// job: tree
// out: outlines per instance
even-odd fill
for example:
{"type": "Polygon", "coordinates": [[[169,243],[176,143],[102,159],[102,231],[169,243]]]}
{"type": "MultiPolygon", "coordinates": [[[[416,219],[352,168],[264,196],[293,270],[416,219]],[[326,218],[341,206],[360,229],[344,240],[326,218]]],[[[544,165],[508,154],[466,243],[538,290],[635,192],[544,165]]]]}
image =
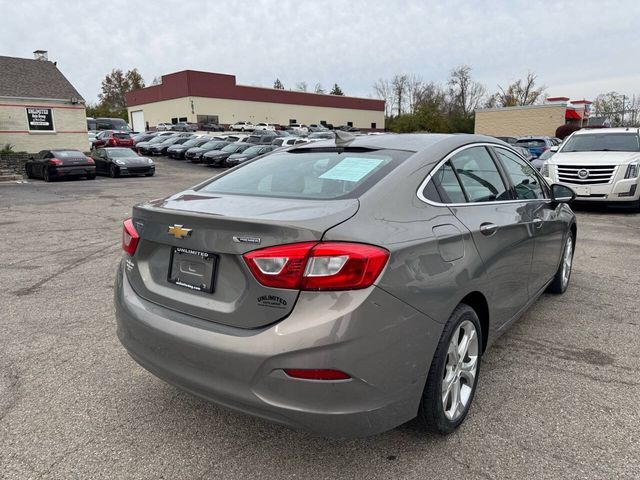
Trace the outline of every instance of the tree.
{"type": "Polygon", "coordinates": [[[408,111],[411,113],[416,113],[416,109],[422,95],[422,92],[424,88],[424,81],[418,76],[414,74],[407,76],[406,91],[406,95],[408,107],[408,111]]]}
{"type": "Polygon", "coordinates": [[[478,82],[474,81],[471,76],[471,68],[466,65],[461,65],[452,70],[447,84],[450,104],[452,113],[456,113],[465,118],[473,116],[474,111],[479,107],[480,103],[485,95],[486,90],[484,86],[478,82]]]}
{"type": "Polygon", "coordinates": [[[158,85],[162,84],[162,82],[161,77],[159,77],[155,76],[151,84],[152,85],[158,85]]]}
{"type": "Polygon", "coordinates": [[[505,88],[498,86],[499,91],[490,97],[486,105],[489,107],[504,107],[533,105],[538,103],[543,99],[546,88],[545,86],[536,87],[536,81],[537,77],[534,73],[529,72],[524,80],[520,79],[512,83],[505,88]]]}
{"type": "Polygon", "coordinates": [[[344,93],[337,83],[334,83],[334,85],[330,93],[332,95],[344,96],[344,93]]]}
{"type": "Polygon", "coordinates": [[[325,91],[322,86],[321,83],[316,83],[314,88],[314,92],[318,94],[325,94],[325,91]]]}
{"type": "Polygon", "coordinates": [[[308,88],[308,84],[304,81],[303,81],[296,84],[296,90],[303,92],[307,92],[308,88]]]}
{"type": "Polygon", "coordinates": [[[385,117],[389,118],[392,116],[395,104],[395,97],[392,86],[389,80],[380,78],[379,80],[374,83],[373,87],[375,95],[380,99],[385,100],[385,117]]]}
{"type": "Polygon", "coordinates": [[[126,101],[125,94],[130,91],[145,87],[144,80],[136,68],[130,70],[125,74],[121,69],[114,69],[111,73],[106,75],[101,86],[101,92],[98,96],[100,100],[99,106],[114,115],[121,117],[126,118],[126,101]]]}
{"type": "Polygon", "coordinates": [[[595,99],[592,106],[594,111],[595,116],[602,116],[607,117],[610,121],[612,126],[621,126],[623,121],[623,116],[622,114],[625,108],[624,101],[625,96],[615,91],[608,92],[598,95],[595,99]]]}
{"type": "Polygon", "coordinates": [[[408,76],[404,74],[400,75],[395,75],[392,80],[391,83],[395,99],[395,103],[397,107],[397,113],[400,117],[401,114],[402,116],[405,99],[406,89],[407,91],[408,76]]]}
{"type": "Polygon", "coordinates": [[[285,88],[283,84],[278,77],[276,79],[273,85],[273,88],[276,89],[284,90],[285,88]]]}

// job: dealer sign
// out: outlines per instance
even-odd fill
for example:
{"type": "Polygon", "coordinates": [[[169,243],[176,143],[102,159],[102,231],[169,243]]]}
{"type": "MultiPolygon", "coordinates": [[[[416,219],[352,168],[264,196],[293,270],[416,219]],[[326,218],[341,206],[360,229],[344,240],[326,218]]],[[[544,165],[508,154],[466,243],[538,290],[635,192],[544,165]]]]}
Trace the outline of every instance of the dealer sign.
{"type": "Polygon", "coordinates": [[[28,107],[26,109],[29,131],[54,131],[53,118],[52,109],[48,108],[28,107]]]}

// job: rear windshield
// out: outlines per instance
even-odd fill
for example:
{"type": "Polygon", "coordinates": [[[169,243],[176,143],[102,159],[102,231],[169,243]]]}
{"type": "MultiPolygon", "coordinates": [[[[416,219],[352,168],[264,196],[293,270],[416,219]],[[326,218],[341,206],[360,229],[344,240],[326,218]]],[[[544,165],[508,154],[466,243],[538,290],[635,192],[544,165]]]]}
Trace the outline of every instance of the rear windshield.
{"type": "Polygon", "coordinates": [[[56,157],[62,159],[66,158],[70,158],[85,157],[85,155],[79,151],[71,150],[65,150],[61,151],[57,150],[52,152],[53,153],[54,153],[56,157]]]}
{"type": "Polygon", "coordinates": [[[115,138],[122,139],[131,139],[131,136],[127,133],[113,133],[113,135],[115,138]]]}
{"type": "Polygon", "coordinates": [[[592,133],[586,134],[574,135],[564,143],[561,150],[563,153],[568,152],[605,151],[620,151],[635,152],[640,151],[639,136],[635,133],[592,133]]]}
{"type": "Polygon", "coordinates": [[[521,140],[517,140],[516,144],[517,146],[521,146],[527,148],[538,147],[542,147],[546,146],[546,142],[544,140],[536,139],[526,139],[521,140]]]}
{"type": "Polygon", "coordinates": [[[297,152],[285,152],[268,155],[246,164],[241,168],[215,178],[201,189],[203,192],[277,197],[289,197],[305,199],[321,199],[354,198],[370,188],[393,169],[403,160],[409,156],[409,152],[385,150],[369,151],[334,151],[304,150],[297,152]]]}
{"type": "Polygon", "coordinates": [[[206,149],[211,148],[215,149],[219,149],[229,144],[227,143],[229,142],[215,140],[207,142],[201,146],[201,148],[206,149]]]}

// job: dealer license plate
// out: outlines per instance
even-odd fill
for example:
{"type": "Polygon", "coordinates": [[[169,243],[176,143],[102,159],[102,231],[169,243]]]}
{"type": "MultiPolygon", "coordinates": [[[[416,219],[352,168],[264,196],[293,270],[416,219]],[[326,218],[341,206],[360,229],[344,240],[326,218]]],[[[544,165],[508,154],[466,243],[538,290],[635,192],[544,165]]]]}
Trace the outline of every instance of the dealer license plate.
{"type": "Polygon", "coordinates": [[[590,187],[588,186],[575,186],[573,188],[577,196],[590,196],[591,192],[590,187]]]}
{"type": "Polygon", "coordinates": [[[181,247],[173,247],[171,253],[168,281],[176,285],[195,291],[213,293],[215,284],[215,276],[218,259],[218,255],[207,252],[198,251],[181,247]]]}

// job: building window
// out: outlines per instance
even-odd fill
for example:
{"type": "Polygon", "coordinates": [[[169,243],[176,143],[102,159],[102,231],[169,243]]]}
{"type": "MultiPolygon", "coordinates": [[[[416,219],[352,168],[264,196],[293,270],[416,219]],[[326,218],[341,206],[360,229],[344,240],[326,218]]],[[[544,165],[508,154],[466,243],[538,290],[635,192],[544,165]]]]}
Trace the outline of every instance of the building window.
{"type": "Polygon", "coordinates": [[[293,124],[298,123],[296,119],[289,119],[289,123],[290,125],[293,124]]]}
{"type": "Polygon", "coordinates": [[[181,117],[177,120],[180,122],[187,122],[188,120],[188,118],[186,117],[181,117]]]}
{"type": "Polygon", "coordinates": [[[177,124],[178,122],[178,118],[175,117],[171,119],[171,123],[173,124],[177,124]]]}
{"type": "Polygon", "coordinates": [[[371,129],[376,129],[377,127],[377,126],[376,122],[372,122],[371,125],[371,129]]]}
{"type": "Polygon", "coordinates": [[[321,120],[320,123],[321,125],[326,126],[327,124],[326,120],[321,120]]]}
{"type": "Polygon", "coordinates": [[[348,123],[347,121],[347,126],[349,127],[353,127],[353,122],[349,121],[348,123]]]}

